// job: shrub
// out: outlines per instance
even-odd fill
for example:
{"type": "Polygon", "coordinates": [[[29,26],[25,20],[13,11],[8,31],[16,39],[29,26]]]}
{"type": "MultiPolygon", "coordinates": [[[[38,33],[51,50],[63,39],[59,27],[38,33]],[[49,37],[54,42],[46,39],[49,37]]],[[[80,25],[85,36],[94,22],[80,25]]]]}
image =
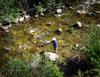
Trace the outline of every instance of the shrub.
{"type": "MultiPolygon", "coordinates": [[[[33,73],[33,77],[63,77],[63,73],[61,72],[60,71],[57,65],[50,61],[46,58],[41,58],[38,53],[37,54],[33,56],[32,64],[33,64],[31,68],[31,69],[33,73]]],[[[43,57],[44,57],[44,56],[43,55],[43,57]]]]}
{"type": "Polygon", "coordinates": [[[88,54],[94,62],[94,64],[95,62],[98,66],[100,62],[100,57],[99,59],[100,55],[99,56],[100,52],[100,28],[95,26],[92,26],[91,30],[90,31],[87,36],[86,42],[86,46],[88,50],[88,54]]]}
{"type": "Polygon", "coordinates": [[[34,6],[36,10],[36,12],[41,13],[43,13],[45,10],[44,6],[40,3],[38,5],[34,5],[34,6]]]}
{"type": "Polygon", "coordinates": [[[14,58],[16,59],[10,58],[6,64],[5,63],[4,67],[2,67],[1,71],[2,75],[6,76],[7,77],[32,77],[32,72],[30,72],[30,70],[28,66],[22,61],[20,59],[14,58]]]}
{"type": "Polygon", "coordinates": [[[63,73],[61,72],[60,71],[57,65],[52,63],[53,62],[48,61],[50,62],[47,61],[44,66],[44,68],[43,66],[44,72],[43,70],[44,74],[43,73],[44,77],[63,77],[63,73]]]}
{"type": "Polygon", "coordinates": [[[87,53],[91,59],[92,62],[96,68],[97,69],[99,69],[100,67],[100,28],[96,26],[93,25],[91,28],[90,32],[87,34],[87,38],[85,42],[86,44],[87,49],[88,49],[87,53]]]}

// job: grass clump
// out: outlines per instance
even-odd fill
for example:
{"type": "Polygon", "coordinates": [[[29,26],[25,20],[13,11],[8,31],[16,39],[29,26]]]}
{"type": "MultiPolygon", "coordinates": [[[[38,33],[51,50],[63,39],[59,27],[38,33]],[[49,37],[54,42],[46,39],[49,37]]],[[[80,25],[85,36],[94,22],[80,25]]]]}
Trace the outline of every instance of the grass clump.
{"type": "Polygon", "coordinates": [[[36,53],[32,56],[31,56],[30,60],[26,61],[24,61],[17,57],[11,58],[13,57],[9,57],[9,58],[5,64],[0,68],[0,74],[6,77],[63,77],[62,71],[61,73],[60,70],[56,64],[57,63],[54,63],[46,59],[42,59],[41,55],[38,53],[36,53]]]}
{"type": "Polygon", "coordinates": [[[87,50],[88,49],[87,53],[88,55],[91,59],[92,63],[95,67],[96,69],[100,69],[100,54],[99,56],[100,52],[100,28],[94,25],[93,25],[90,30],[91,31],[87,34],[86,45],[87,50]]]}
{"type": "Polygon", "coordinates": [[[2,66],[1,73],[1,74],[5,76],[6,77],[32,77],[32,72],[28,71],[30,70],[26,64],[24,62],[17,58],[13,59],[14,58],[10,58],[6,64],[5,64],[3,68],[2,66]]]}

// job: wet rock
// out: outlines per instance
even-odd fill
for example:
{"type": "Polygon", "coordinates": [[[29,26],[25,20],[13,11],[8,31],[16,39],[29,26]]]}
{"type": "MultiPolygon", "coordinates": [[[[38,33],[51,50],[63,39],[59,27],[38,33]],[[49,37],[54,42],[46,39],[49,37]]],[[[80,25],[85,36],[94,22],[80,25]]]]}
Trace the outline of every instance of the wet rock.
{"type": "Polygon", "coordinates": [[[32,29],[28,32],[32,33],[35,32],[35,31],[36,30],[32,29]]]}
{"type": "Polygon", "coordinates": [[[30,16],[31,15],[26,15],[23,17],[27,20],[29,20],[30,16]]]}
{"type": "Polygon", "coordinates": [[[6,47],[5,47],[1,50],[4,52],[9,52],[11,49],[12,48],[6,47]]]}
{"type": "Polygon", "coordinates": [[[80,29],[82,26],[81,22],[77,21],[74,25],[71,26],[74,27],[76,29],[80,29]]]}
{"type": "Polygon", "coordinates": [[[20,17],[19,20],[19,22],[23,22],[24,21],[24,17],[20,17]]]}
{"type": "Polygon", "coordinates": [[[18,48],[20,49],[24,49],[28,48],[28,45],[24,44],[25,45],[19,45],[18,48]]]}
{"type": "Polygon", "coordinates": [[[49,26],[53,25],[51,24],[53,23],[49,21],[46,25],[49,26]]]}
{"type": "Polygon", "coordinates": [[[62,13],[62,9],[57,9],[56,12],[57,14],[62,13]]]}
{"type": "Polygon", "coordinates": [[[87,14],[87,11],[83,10],[77,10],[77,14],[87,14]]]}
{"type": "Polygon", "coordinates": [[[57,17],[61,17],[63,15],[61,14],[56,14],[53,16],[57,17]]]}
{"type": "Polygon", "coordinates": [[[15,24],[19,22],[19,19],[17,18],[13,20],[12,23],[13,24],[15,24]]]}
{"type": "Polygon", "coordinates": [[[41,16],[45,16],[44,15],[43,11],[42,13],[40,13],[41,16]]]}
{"type": "Polygon", "coordinates": [[[60,28],[58,29],[53,33],[60,35],[62,33],[62,29],[60,28]]]}
{"type": "Polygon", "coordinates": [[[9,25],[3,26],[1,27],[6,30],[7,30],[11,27],[13,26],[10,24],[9,25]]]}
{"type": "Polygon", "coordinates": [[[37,31],[37,28],[33,28],[31,27],[28,29],[29,33],[33,33],[37,31]]]}
{"type": "Polygon", "coordinates": [[[100,24],[97,24],[97,27],[100,27],[100,24]]]}
{"type": "Polygon", "coordinates": [[[34,16],[37,18],[40,16],[37,14],[34,16]]]}
{"type": "Polygon", "coordinates": [[[44,55],[52,61],[56,61],[58,57],[58,55],[54,53],[50,52],[44,52],[44,55]]]}

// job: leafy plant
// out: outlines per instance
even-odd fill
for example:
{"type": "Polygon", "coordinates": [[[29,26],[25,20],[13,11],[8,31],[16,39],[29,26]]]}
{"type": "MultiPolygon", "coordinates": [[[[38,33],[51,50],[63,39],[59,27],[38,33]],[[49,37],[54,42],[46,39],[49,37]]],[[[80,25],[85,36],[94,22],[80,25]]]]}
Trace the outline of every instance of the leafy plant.
{"type": "Polygon", "coordinates": [[[42,13],[46,10],[40,2],[37,6],[35,4],[34,6],[36,10],[38,13],[42,13]]]}
{"type": "Polygon", "coordinates": [[[1,70],[2,75],[6,76],[7,77],[32,77],[32,73],[31,73],[29,68],[24,62],[17,58],[14,59],[12,58],[11,57],[1,70]]]}
{"type": "Polygon", "coordinates": [[[96,69],[100,69],[100,54],[99,56],[100,52],[100,28],[94,25],[90,28],[92,29],[90,31],[87,35],[87,38],[85,42],[86,46],[88,50],[87,53],[91,59],[93,64],[94,64],[94,65],[96,69]]]}
{"type": "Polygon", "coordinates": [[[44,68],[44,77],[63,77],[63,74],[60,70],[57,65],[52,63],[53,62],[47,61],[45,64],[43,70],[44,68]]]}

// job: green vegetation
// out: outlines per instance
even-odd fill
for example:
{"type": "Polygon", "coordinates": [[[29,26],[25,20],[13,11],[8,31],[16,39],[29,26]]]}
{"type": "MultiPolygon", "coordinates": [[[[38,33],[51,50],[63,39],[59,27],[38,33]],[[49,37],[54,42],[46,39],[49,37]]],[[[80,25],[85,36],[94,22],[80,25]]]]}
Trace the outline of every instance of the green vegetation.
{"type": "Polygon", "coordinates": [[[14,19],[21,14],[19,12],[20,10],[14,0],[0,0],[0,22],[4,21],[5,20],[10,21],[14,19]]]}
{"type": "Polygon", "coordinates": [[[78,5],[83,0],[0,0],[0,77],[51,77],[67,77],[65,76],[72,77],[89,77],[93,76],[94,77],[99,77],[100,75],[97,73],[100,73],[100,27],[95,26],[98,25],[95,23],[99,23],[100,17],[99,15],[81,15],[82,14],[78,15],[75,10],[68,7],[71,6],[73,7],[78,5]],[[43,45],[45,41],[47,42],[52,40],[53,37],[56,37],[58,42],[58,46],[59,46],[56,53],[58,57],[57,61],[51,61],[45,57],[46,56],[42,53],[41,55],[41,52],[54,52],[52,44],[44,45],[43,45]],[[26,18],[25,21],[19,21],[15,23],[11,22],[17,18],[21,18],[21,17],[25,18],[23,12],[27,13],[25,14],[31,16],[28,21],[26,18]],[[79,29],[75,29],[75,28],[71,26],[77,22],[78,21],[82,22],[82,27],[79,29]],[[7,29],[3,28],[6,26],[1,26],[4,21],[10,22],[12,26],[7,29]],[[62,29],[61,34],[57,34],[56,32],[60,27],[61,31],[62,29]],[[57,10],[58,10],[62,11],[62,13],[56,14],[57,10]],[[41,16],[41,13],[45,15],[41,16]],[[35,18],[36,15],[40,15],[36,17],[35,18]]]}
{"type": "Polygon", "coordinates": [[[71,0],[73,1],[69,0],[45,0],[47,1],[43,0],[38,1],[30,0],[31,1],[25,0],[0,0],[0,10],[1,8],[0,17],[0,23],[4,22],[2,21],[6,21],[10,22],[14,20],[14,19],[19,17],[20,16],[21,16],[23,11],[29,12],[33,12],[31,13],[36,12],[38,13],[43,12],[48,11],[48,12],[52,10],[58,6],[63,4],[64,6],[67,2],[67,4],[72,3],[72,4],[75,3],[75,4],[79,2],[76,0],[77,1],[71,0]],[[34,10],[35,8],[35,12],[34,10]]]}
{"type": "Polygon", "coordinates": [[[15,58],[16,59],[10,58],[10,60],[8,60],[8,61],[4,67],[3,67],[1,72],[3,73],[1,74],[7,77],[14,77],[12,76],[19,77],[32,77],[32,73],[28,70],[30,70],[28,66],[23,62],[19,59],[15,58]]]}
{"type": "Polygon", "coordinates": [[[87,35],[86,44],[86,48],[87,46],[88,52],[87,53],[90,58],[91,58],[92,62],[94,65],[96,69],[100,70],[100,54],[99,56],[100,52],[100,35],[99,37],[100,33],[100,28],[94,25],[92,25],[91,29],[87,35]]]}
{"type": "MultiPolygon", "coordinates": [[[[45,63],[42,63],[42,60],[40,59],[42,59],[38,53],[37,53],[33,55],[30,60],[26,62],[21,60],[21,58],[18,58],[14,57],[16,58],[11,58],[11,57],[7,60],[6,64],[2,66],[4,67],[0,68],[0,71],[1,75],[5,76],[6,77],[14,77],[12,76],[17,77],[63,77],[63,75],[60,71],[58,66],[55,64],[54,64],[50,61],[46,59],[45,58],[43,62],[45,63]]],[[[28,52],[27,54],[29,54],[28,52]]]]}

